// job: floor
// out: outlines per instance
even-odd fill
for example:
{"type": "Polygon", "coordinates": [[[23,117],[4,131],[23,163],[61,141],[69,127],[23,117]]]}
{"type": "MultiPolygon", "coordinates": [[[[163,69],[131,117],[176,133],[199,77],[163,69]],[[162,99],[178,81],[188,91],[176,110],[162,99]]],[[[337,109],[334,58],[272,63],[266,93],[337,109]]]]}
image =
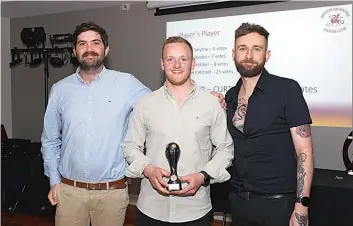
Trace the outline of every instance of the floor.
{"type": "MultiPolygon", "coordinates": [[[[43,217],[32,216],[28,216],[20,214],[2,214],[1,221],[1,225],[4,226],[54,226],[54,217],[42,216],[43,217]]],[[[135,222],[136,210],[137,210],[135,205],[129,205],[124,226],[134,226],[135,222]]],[[[222,225],[220,221],[219,220],[215,220],[212,224],[212,226],[220,226],[222,225]]],[[[225,225],[230,225],[229,223],[225,225]]]]}

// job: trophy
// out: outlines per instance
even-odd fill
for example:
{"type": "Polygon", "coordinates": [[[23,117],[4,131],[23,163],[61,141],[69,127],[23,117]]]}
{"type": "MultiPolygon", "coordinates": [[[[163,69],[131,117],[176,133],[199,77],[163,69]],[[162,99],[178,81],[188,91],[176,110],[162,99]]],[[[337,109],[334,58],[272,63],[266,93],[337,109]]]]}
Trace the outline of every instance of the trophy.
{"type": "Polygon", "coordinates": [[[181,182],[178,178],[177,171],[177,165],[180,155],[180,149],[177,143],[172,142],[167,145],[165,153],[166,155],[166,157],[169,163],[171,176],[168,182],[168,190],[171,191],[175,191],[182,190],[181,182]]]}

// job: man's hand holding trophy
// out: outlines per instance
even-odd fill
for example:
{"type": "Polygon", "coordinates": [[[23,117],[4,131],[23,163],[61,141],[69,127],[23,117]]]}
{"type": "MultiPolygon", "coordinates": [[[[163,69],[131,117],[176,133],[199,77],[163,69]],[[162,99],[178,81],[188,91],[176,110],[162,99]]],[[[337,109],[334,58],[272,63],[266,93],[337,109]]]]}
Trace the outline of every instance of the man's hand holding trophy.
{"type": "Polygon", "coordinates": [[[202,184],[208,186],[210,178],[207,173],[202,171],[198,173],[194,173],[184,176],[178,176],[177,167],[181,152],[178,144],[174,142],[170,142],[166,147],[165,154],[169,164],[170,168],[170,173],[160,167],[156,167],[151,165],[147,165],[144,170],[144,174],[149,180],[154,189],[161,194],[166,195],[187,196],[191,196],[195,194],[202,184]],[[182,185],[183,182],[187,183],[187,186],[183,189],[182,185]],[[169,178],[168,182],[164,181],[163,177],[169,178]]]}

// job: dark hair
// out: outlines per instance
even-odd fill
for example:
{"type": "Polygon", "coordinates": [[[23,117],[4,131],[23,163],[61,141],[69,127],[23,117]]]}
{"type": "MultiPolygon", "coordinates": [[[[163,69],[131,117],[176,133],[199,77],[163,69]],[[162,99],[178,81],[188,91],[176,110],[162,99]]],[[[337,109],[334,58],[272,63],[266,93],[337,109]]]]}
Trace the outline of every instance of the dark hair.
{"type": "Polygon", "coordinates": [[[235,42],[237,38],[244,36],[251,33],[257,33],[260,35],[264,36],[266,40],[266,46],[268,45],[268,41],[269,33],[266,29],[261,26],[256,24],[242,23],[235,32],[235,42]]]}
{"type": "Polygon", "coordinates": [[[170,37],[164,41],[162,48],[162,58],[163,56],[163,52],[165,48],[165,47],[167,44],[178,43],[183,43],[187,44],[188,48],[189,47],[191,51],[191,55],[193,58],[193,50],[192,46],[189,41],[179,36],[174,36],[170,37]]]}
{"type": "Polygon", "coordinates": [[[101,38],[105,48],[108,46],[108,36],[106,32],[103,28],[98,25],[90,21],[86,23],[83,23],[77,26],[73,34],[73,46],[76,47],[77,41],[77,37],[82,33],[88,31],[94,31],[100,34],[101,38]]]}

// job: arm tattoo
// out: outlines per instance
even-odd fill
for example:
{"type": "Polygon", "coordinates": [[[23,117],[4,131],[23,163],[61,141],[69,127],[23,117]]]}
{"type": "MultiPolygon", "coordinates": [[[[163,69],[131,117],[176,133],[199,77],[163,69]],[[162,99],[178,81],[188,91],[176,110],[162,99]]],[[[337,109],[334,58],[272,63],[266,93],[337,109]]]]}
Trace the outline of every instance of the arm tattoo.
{"type": "Polygon", "coordinates": [[[300,225],[298,226],[307,226],[308,224],[308,218],[307,214],[299,213],[295,213],[296,222],[300,225]]]}
{"type": "Polygon", "coordinates": [[[305,125],[297,126],[295,131],[297,135],[298,135],[303,138],[307,138],[311,137],[311,130],[310,125],[306,124],[305,125]]]}
{"type": "Polygon", "coordinates": [[[306,161],[307,156],[305,153],[301,153],[298,155],[297,172],[297,197],[302,197],[304,192],[304,179],[306,175],[306,172],[304,167],[303,166],[305,161],[306,161]]]}

